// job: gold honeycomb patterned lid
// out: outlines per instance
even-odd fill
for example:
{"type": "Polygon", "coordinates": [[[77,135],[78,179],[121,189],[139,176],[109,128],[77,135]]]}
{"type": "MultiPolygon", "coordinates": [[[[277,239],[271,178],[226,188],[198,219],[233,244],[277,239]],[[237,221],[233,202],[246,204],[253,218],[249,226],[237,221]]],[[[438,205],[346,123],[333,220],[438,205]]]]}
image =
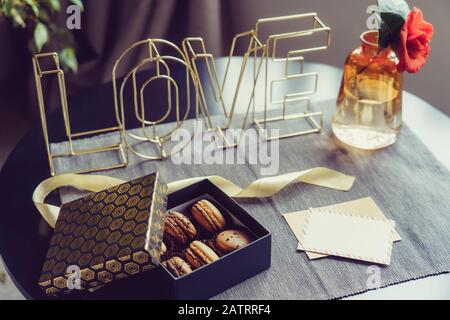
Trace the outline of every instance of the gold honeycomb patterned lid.
{"type": "Polygon", "coordinates": [[[68,293],[74,289],[94,289],[116,280],[128,277],[153,268],[158,265],[160,258],[160,248],[162,241],[167,202],[167,186],[161,179],[157,172],[144,177],[132,180],[126,183],[92,194],[80,199],[64,204],[61,208],[39,282],[40,287],[44,290],[47,295],[58,295],[62,293],[68,293]]]}

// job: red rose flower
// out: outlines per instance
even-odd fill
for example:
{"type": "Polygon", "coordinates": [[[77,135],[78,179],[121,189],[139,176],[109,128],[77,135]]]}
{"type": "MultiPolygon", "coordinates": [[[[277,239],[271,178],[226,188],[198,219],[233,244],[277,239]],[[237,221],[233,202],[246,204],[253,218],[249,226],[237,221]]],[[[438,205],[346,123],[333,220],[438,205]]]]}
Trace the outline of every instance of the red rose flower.
{"type": "Polygon", "coordinates": [[[417,73],[425,64],[429,55],[430,48],[429,44],[432,38],[434,30],[432,25],[424,20],[422,11],[414,7],[408,15],[405,23],[400,33],[400,40],[396,47],[396,52],[399,59],[398,70],[400,72],[406,71],[410,73],[417,73]]]}

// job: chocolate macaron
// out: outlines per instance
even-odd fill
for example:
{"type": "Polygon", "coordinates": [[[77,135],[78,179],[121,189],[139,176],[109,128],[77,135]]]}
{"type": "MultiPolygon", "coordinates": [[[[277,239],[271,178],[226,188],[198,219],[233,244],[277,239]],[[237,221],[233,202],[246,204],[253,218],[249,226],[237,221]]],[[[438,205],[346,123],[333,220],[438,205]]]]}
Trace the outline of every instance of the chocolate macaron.
{"type": "Polygon", "coordinates": [[[210,202],[207,200],[200,200],[193,206],[191,211],[194,218],[201,226],[209,232],[215,232],[225,227],[226,223],[225,219],[221,212],[210,202]]]}
{"type": "Polygon", "coordinates": [[[251,237],[243,230],[231,229],[233,230],[226,230],[218,234],[216,237],[215,245],[221,252],[228,253],[234,251],[247,245],[252,241],[251,237]]]}
{"type": "Polygon", "coordinates": [[[176,277],[180,277],[191,272],[192,272],[192,270],[188,263],[181,258],[177,256],[176,256],[162,263],[163,266],[176,277]]]}
{"type": "Polygon", "coordinates": [[[196,269],[213,262],[219,259],[218,255],[210,248],[205,244],[199,241],[193,241],[187,249],[186,248],[185,254],[187,261],[196,269]]]}
{"type": "Polygon", "coordinates": [[[217,247],[215,243],[215,237],[210,237],[212,238],[209,238],[201,240],[200,241],[205,244],[209,247],[220,257],[221,257],[225,254],[224,253],[220,251],[217,247]]]}
{"type": "Polygon", "coordinates": [[[164,232],[171,236],[177,243],[183,245],[187,243],[196,237],[197,231],[195,227],[189,219],[184,215],[178,212],[170,212],[167,216],[165,223],[164,232]]]}

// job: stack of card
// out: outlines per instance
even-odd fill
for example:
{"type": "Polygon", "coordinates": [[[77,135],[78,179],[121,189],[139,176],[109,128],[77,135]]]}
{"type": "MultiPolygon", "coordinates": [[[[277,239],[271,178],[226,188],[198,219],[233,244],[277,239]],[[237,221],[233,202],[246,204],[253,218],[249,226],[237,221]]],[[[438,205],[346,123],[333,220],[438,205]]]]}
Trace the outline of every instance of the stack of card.
{"type": "Polygon", "coordinates": [[[287,214],[283,215],[299,241],[298,249],[305,252],[311,260],[331,255],[375,263],[389,265],[391,260],[392,245],[394,241],[399,241],[400,237],[395,230],[395,222],[386,218],[370,197],[358,200],[326,207],[287,214]]]}

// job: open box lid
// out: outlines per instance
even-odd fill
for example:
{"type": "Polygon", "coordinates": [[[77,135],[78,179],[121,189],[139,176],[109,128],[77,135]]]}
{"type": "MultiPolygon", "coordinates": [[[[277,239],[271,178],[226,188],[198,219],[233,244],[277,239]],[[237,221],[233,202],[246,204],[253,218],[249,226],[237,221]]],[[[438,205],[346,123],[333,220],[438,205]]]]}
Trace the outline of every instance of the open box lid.
{"type": "Polygon", "coordinates": [[[157,172],[87,196],[77,200],[64,204],[61,208],[39,282],[39,286],[49,295],[57,295],[63,293],[68,293],[74,289],[94,289],[116,280],[132,276],[155,267],[160,263],[160,249],[162,241],[167,205],[167,187],[157,172]]]}

